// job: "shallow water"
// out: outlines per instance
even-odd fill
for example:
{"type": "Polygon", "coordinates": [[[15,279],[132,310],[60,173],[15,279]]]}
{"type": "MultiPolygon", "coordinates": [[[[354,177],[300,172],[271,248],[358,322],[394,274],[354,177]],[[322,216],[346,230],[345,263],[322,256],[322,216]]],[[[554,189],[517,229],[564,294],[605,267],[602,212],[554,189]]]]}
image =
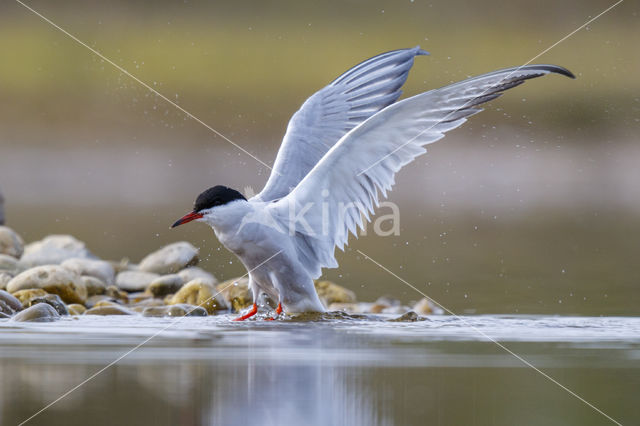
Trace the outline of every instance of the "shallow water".
{"type": "Polygon", "coordinates": [[[67,318],[54,323],[0,323],[1,424],[17,424],[118,358],[127,355],[28,423],[33,425],[112,424],[349,424],[522,425],[615,424],[498,346],[495,340],[623,424],[637,424],[640,419],[637,393],[640,388],[640,318],[610,317],[490,316],[439,316],[416,322],[388,322],[391,316],[295,321],[234,323],[226,316],[175,319],[116,317],[93,317],[67,318]]]}

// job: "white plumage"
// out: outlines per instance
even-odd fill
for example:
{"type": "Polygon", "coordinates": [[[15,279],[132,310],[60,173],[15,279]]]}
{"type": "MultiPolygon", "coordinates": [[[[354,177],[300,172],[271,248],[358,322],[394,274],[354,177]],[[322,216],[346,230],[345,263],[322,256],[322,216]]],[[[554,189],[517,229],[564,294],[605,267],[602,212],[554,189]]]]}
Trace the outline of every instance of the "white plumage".
{"type": "Polygon", "coordinates": [[[416,47],[381,54],[358,65],[309,98],[292,118],[265,188],[249,202],[227,187],[216,187],[202,193],[193,212],[175,224],[199,219],[210,224],[223,245],[236,254],[247,268],[255,298],[262,291],[281,302],[286,312],[323,311],[312,282],[321,275],[322,268],[338,266],[334,255],[336,247],[344,249],[350,234],[355,234],[393,185],[395,175],[401,168],[426,151],[425,146],[442,138],[446,132],[463,124],[468,117],[482,110],[476,106],[498,97],[503,91],[521,84],[526,80],[550,73],[558,73],[574,78],[568,70],[554,65],[531,65],[492,72],[396,102],[415,56],[427,53],[416,47]]]}

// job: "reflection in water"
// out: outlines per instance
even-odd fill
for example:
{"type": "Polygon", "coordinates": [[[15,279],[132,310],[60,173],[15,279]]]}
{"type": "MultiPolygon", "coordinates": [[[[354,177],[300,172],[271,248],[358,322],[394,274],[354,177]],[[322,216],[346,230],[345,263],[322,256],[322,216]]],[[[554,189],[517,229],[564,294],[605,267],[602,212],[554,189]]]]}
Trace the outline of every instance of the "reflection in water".
{"type": "MultiPolygon", "coordinates": [[[[221,317],[187,320],[175,330],[162,334],[34,419],[29,425],[122,424],[192,425],[301,424],[309,425],[466,424],[489,425],[606,424],[600,415],[494,345],[468,332],[468,323],[445,317],[412,324],[365,321],[329,321],[321,323],[231,325],[221,317]]],[[[626,425],[640,418],[636,397],[640,378],[638,318],[523,318],[469,317],[473,324],[493,336],[626,425]]],[[[129,321],[113,318],[18,325],[0,321],[0,424],[17,424],[112,361],[167,323],[160,319],[141,319],[134,329],[129,321]]]]}

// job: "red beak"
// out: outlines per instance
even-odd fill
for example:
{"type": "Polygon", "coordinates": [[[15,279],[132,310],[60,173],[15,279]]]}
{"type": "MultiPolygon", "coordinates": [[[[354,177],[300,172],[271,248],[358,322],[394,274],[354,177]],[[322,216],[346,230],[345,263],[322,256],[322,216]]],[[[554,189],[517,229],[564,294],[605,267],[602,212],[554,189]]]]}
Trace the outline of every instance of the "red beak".
{"type": "Polygon", "coordinates": [[[178,226],[192,221],[203,217],[203,215],[199,213],[195,212],[192,212],[187,214],[175,222],[170,228],[174,228],[178,226]]]}

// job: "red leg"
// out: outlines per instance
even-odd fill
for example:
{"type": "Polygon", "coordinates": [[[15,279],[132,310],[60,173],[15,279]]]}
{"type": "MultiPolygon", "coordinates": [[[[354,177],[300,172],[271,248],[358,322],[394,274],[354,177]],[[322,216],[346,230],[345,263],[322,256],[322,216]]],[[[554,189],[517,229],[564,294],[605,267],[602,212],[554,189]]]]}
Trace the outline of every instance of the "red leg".
{"type": "Polygon", "coordinates": [[[258,311],[257,305],[258,304],[254,303],[252,309],[246,314],[240,317],[233,319],[233,321],[243,321],[255,315],[258,311]]]}

